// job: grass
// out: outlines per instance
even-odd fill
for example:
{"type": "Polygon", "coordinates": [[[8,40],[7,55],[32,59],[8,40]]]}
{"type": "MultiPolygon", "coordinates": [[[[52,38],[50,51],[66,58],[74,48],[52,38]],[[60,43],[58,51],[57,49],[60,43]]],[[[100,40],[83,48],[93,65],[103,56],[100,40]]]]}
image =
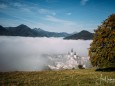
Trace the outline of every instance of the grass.
{"type": "Polygon", "coordinates": [[[80,69],[76,70],[68,70],[52,71],[42,71],[26,72],[0,72],[0,86],[114,86],[115,82],[115,72],[98,72],[93,69],[80,69]]]}

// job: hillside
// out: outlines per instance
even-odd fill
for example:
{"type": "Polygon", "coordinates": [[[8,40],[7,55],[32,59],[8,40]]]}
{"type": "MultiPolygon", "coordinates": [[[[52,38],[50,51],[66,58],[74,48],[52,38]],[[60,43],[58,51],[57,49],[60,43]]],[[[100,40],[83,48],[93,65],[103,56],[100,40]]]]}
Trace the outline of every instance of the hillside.
{"type": "Polygon", "coordinates": [[[9,27],[5,28],[9,31],[9,36],[22,36],[29,37],[42,36],[36,33],[38,32],[35,32],[29,27],[25,25],[22,24],[16,27],[9,27]]]}
{"type": "Polygon", "coordinates": [[[0,75],[0,85],[3,86],[114,86],[115,82],[115,72],[97,72],[93,70],[95,69],[79,69],[77,70],[68,70],[52,71],[42,71],[36,72],[38,71],[32,72],[4,72],[6,73],[1,72],[0,75]]]}
{"type": "Polygon", "coordinates": [[[0,25],[0,35],[8,35],[9,33],[9,31],[7,29],[0,25]]]}
{"type": "Polygon", "coordinates": [[[70,34],[63,32],[58,33],[56,32],[51,32],[43,30],[39,28],[38,29],[36,28],[33,29],[23,24],[20,25],[16,27],[6,27],[0,26],[0,35],[9,36],[18,36],[31,37],[65,37],[70,35],[70,34]]]}
{"type": "Polygon", "coordinates": [[[71,35],[65,32],[59,32],[61,33],[55,32],[51,32],[43,30],[39,28],[33,28],[35,29],[32,29],[43,36],[50,37],[65,37],[71,35]]]}
{"type": "Polygon", "coordinates": [[[36,28],[32,29],[29,27],[23,24],[20,25],[16,27],[4,27],[0,25],[0,35],[3,36],[3,35],[6,36],[17,36],[32,37],[66,37],[63,39],[71,39],[75,40],[80,39],[89,40],[93,38],[93,33],[87,32],[89,31],[84,30],[78,33],[79,32],[75,33],[77,32],[71,34],[64,32],[59,32],[61,33],[56,32],[52,32],[46,31],[40,28],[36,28]]]}
{"type": "Polygon", "coordinates": [[[74,34],[66,37],[63,39],[71,39],[75,40],[79,39],[90,40],[93,38],[93,33],[91,33],[85,30],[80,31],[82,32],[76,33],[74,34]]]}

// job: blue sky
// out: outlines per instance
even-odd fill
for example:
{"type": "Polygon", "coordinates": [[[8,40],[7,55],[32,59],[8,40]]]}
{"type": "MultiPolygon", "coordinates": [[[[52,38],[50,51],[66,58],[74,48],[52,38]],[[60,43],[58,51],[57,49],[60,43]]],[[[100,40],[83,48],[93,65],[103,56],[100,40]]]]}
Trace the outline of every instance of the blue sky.
{"type": "Polygon", "coordinates": [[[93,30],[97,28],[108,16],[114,13],[115,13],[115,0],[0,0],[0,25],[2,25],[6,27],[9,26],[17,26],[21,24],[24,24],[32,28],[36,27],[39,28],[49,31],[60,32],[66,32],[70,33],[74,32],[78,32],[82,30],[87,30],[93,32],[93,30]]]}

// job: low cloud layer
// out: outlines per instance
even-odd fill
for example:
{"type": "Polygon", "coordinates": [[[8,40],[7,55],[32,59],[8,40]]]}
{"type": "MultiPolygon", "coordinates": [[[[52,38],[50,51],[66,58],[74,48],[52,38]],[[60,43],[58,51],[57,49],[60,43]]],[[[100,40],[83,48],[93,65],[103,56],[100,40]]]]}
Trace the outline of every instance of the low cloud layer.
{"type": "Polygon", "coordinates": [[[61,38],[41,38],[23,37],[13,37],[1,36],[0,39],[0,71],[31,71],[44,70],[47,66],[49,64],[49,60],[46,55],[59,54],[65,54],[73,48],[76,53],[80,56],[88,57],[88,51],[89,45],[91,42],[91,40],[64,40],[61,38]]]}

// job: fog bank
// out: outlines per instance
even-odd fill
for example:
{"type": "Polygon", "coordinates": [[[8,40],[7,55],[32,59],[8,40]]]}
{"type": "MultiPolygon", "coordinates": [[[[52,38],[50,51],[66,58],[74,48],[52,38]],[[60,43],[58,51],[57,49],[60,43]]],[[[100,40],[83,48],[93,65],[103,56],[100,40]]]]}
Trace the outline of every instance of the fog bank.
{"type": "Polygon", "coordinates": [[[91,42],[91,40],[64,40],[61,38],[42,38],[24,37],[14,37],[0,36],[0,71],[27,71],[44,70],[46,68],[49,63],[49,60],[46,55],[59,54],[63,54],[67,53],[73,48],[79,56],[88,57],[88,51],[89,45],[91,42]]]}

